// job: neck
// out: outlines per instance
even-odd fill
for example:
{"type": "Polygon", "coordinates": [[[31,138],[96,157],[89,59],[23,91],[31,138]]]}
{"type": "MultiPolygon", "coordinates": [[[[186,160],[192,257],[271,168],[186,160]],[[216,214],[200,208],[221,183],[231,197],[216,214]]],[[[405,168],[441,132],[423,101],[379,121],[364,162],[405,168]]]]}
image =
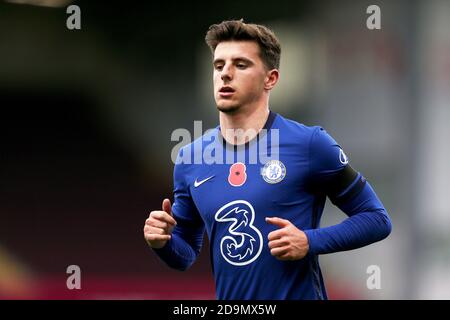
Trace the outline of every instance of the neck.
{"type": "Polygon", "coordinates": [[[244,144],[254,138],[264,126],[268,118],[269,110],[267,103],[254,108],[241,108],[237,113],[228,113],[220,112],[220,127],[222,135],[227,142],[231,144],[238,145],[244,144]]]}

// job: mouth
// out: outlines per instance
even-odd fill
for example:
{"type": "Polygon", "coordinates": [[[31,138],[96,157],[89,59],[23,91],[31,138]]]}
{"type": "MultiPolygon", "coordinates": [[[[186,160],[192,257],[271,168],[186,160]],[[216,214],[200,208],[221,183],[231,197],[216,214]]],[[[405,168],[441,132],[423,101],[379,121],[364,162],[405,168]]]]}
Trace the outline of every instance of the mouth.
{"type": "Polygon", "coordinates": [[[233,88],[230,86],[224,86],[220,88],[218,92],[220,97],[228,97],[232,96],[235,92],[234,88],[233,88]]]}

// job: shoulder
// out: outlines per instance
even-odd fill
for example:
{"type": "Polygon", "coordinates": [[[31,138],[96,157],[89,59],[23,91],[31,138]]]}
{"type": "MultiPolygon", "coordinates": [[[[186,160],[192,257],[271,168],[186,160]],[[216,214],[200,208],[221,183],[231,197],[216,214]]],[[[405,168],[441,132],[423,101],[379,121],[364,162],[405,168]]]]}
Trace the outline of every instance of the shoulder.
{"type": "Polygon", "coordinates": [[[312,149],[330,146],[338,146],[337,142],[335,140],[327,131],[327,130],[320,126],[315,126],[311,136],[311,147],[312,149]]]}
{"type": "Polygon", "coordinates": [[[282,132],[282,134],[300,143],[301,142],[306,144],[310,144],[313,138],[318,135],[318,132],[324,130],[321,126],[316,125],[310,126],[284,117],[277,113],[277,117],[273,126],[277,128],[282,132]]]}
{"type": "Polygon", "coordinates": [[[316,168],[316,169],[325,170],[324,172],[328,172],[342,169],[348,164],[349,160],[347,156],[344,152],[341,146],[324,128],[319,126],[314,131],[312,135],[309,148],[310,154],[310,164],[313,169],[316,168]]]}
{"type": "Polygon", "coordinates": [[[299,145],[307,150],[311,162],[313,162],[313,167],[317,165],[317,166],[329,168],[340,167],[347,164],[348,160],[341,147],[325,128],[319,125],[309,126],[290,119],[288,119],[278,115],[276,123],[282,133],[279,134],[286,136],[289,141],[297,146],[299,145]]]}

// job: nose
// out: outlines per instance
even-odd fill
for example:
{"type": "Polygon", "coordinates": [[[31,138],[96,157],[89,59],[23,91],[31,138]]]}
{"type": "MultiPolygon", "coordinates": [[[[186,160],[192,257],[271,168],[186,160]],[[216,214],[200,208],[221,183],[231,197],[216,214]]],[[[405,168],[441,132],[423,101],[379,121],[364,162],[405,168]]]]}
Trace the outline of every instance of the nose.
{"type": "Polygon", "coordinates": [[[233,76],[232,73],[231,66],[229,64],[225,64],[223,67],[221,74],[221,78],[224,82],[231,81],[233,76]]]}

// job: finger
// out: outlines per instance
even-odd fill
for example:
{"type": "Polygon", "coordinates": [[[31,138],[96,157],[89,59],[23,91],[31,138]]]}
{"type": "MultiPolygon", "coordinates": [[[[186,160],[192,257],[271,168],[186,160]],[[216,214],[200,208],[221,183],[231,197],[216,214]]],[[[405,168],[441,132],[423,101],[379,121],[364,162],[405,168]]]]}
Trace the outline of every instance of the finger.
{"type": "Polygon", "coordinates": [[[277,226],[281,228],[285,227],[291,224],[292,223],[288,220],[276,217],[266,217],[266,222],[273,225],[277,226]]]}
{"type": "Polygon", "coordinates": [[[149,223],[145,224],[152,227],[162,228],[160,229],[168,230],[170,224],[164,221],[153,219],[149,219],[149,223]]]}
{"type": "Polygon", "coordinates": [[[172,225],[176,225],[177,224],[175,219],[166,212],[164,211],[152,211],[150,215],[150,218],[152,218],[156,220],[158,220],[166,222],[172,225]]]}
{"type": "Polygon", "coordinates": [[[155,221],[160,221],[154,218],[154,214],[152,213],[151,213],[149,218],[146,219],[145,224],[146,225],[151,226],[153,225],[155,221]]]}
{"type": "Polygon", "coordinates": [[[275,257],[279,260],[285,261],[294,260],[291,255],[290,252],[285,253],[277,256],[275,257]]]}
{"type": "Polygon", "coordinates": [[[268,234],[268,240],[271,241],[276,240],[282,238],[285,234],[285,230],[283,229],[280,229],[273,231],[268,234]]]}
{"type": "Polygon", "coordinates": [[[279,247],[283,247],[289,244],[289,243],[286,239],[282,238],[280,239],[269,241],[268,245],[270,249],[271,249],[279,247]]]}
{"type": "Polygon", "coordinates": [[[170,200],[166,198],[166,199],[163,200],[162,206],[162,210],[166,212],[171,216],[173,217],[172,211],[171,208],[171,204],[170,200]]]}
{"type": "Polygon", "coordinates": [[[162,235],[167,234],[167,231],[163,229],[154,227],[148,227],[148,233],[157,234],[162,235]]]}
{"type": "Polygon", "coordinates": [[[145,239],[149,241],[167,241],[171,239],[171,235],[161,235],[149,233],[145,233],[147,234],[144,234],[145,239]]]}
{"type": "Polygon", "coordinates": [[[289,252],[289,246],[283,246],[285,247],[280,247],[274,248],[270,250],[271,254],[272,255],[278,257],[283,255],[289,252]]]}
{"type": "Polygon", "coordinates": [[[172,232],[170,232],[166,229],[153,227],[148,225],[145,225],[143,231],[145,233],[165,234],[169,234],[172,232]],[[163,233],[162,233],[158,230],[163,230],[163,233]]]}

